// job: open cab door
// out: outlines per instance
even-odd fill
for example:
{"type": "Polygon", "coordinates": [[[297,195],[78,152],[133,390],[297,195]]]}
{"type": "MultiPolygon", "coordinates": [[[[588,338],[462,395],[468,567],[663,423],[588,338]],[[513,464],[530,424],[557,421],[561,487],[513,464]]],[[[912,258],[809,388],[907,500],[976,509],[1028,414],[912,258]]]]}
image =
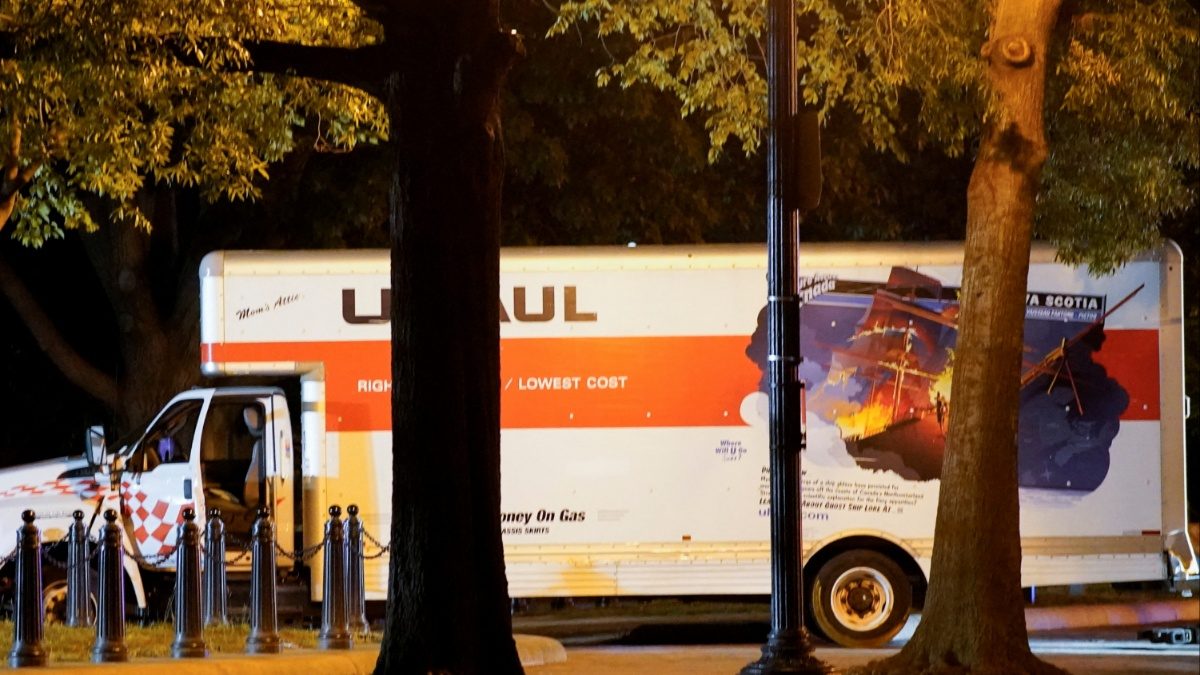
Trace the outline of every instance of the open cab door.
{"type": "MultiPolygon", "coordinates": [[[[259,508],[268,509],[275,526],[276,540],[283,550],[290,552],[294,541],[293,484],[291,426],[283,393],[269,390],[216,390],[205,417],[200,456],[204,498],[208,507],[220,510],[226,533],[226,557],[231,569],[250,569],[251,559],[242,553],[250,546],[252,530],[259,508]]],[[[279,567],[292,567],[293,561],[277,555],[279,567]]]]}

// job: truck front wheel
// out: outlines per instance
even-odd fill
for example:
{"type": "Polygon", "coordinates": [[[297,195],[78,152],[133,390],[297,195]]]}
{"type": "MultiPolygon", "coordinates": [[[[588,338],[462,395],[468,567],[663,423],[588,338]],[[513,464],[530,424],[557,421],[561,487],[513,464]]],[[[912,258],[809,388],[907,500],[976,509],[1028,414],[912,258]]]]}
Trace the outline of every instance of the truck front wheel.
{"type": "MultiPolygon", "coordinates": [[[[64,572],[56,568],[43,567],[43,604],[46,623],[64,623],[66,619],[67,605],[67,589],[68,583],[64,572]]],[[[89,570],[89,595],[88,599],[89,609],[92,617],[97,616],[97,602],[98,580],[94,571],[89,570]]]]}
{"type": "Polygon", "coordinates": [[[856,550],[840,553],[822,565],[812,585],[810,597],[812,615],[820,631],[831,640],[845,647],[877,647],[887,644],[905,625],[911,608],[912,596],[911,584],[902,570],[889,558],[877,552],[868,550],[856,550]]]}

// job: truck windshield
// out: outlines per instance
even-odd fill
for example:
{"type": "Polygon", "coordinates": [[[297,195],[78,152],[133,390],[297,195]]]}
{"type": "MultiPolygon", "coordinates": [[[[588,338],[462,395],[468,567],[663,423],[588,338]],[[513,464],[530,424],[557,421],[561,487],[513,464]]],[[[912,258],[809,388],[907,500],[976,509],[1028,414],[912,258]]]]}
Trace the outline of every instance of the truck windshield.
{"type": "Polygon", "coordinates": [[[128,467],[135,471],[149,471],[164,463],[185,463],[189,461],[195,432],[203,402],[199,400],[186,400],[178,403],[162,414],[133,451],[128,467]]]}

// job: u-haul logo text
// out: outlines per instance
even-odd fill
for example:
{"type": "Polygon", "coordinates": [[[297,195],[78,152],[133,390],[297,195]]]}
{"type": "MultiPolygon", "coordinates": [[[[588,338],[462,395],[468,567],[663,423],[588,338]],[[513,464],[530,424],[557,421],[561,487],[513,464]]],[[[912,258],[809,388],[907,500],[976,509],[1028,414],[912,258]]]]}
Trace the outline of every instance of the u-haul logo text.
{"type": "MultiPolygon", "coordinates": [[[[544,286],[532,292],[525,286],[515,286],[512,291],[511,302],[506,304],[504,296],[499,299],[500,322],[545,323],[559,319],[564,322],[594,322],[598,320],[598,313],[581,310],[576,286],[544,286]]],[[[342,289],[342,318],[347,323],[356,325],[365,324],[382,324],[390,322],[390,289],[380,289],[378,305],[364,303],[366,307],[360,308],[355,289],[342,289]]]]}

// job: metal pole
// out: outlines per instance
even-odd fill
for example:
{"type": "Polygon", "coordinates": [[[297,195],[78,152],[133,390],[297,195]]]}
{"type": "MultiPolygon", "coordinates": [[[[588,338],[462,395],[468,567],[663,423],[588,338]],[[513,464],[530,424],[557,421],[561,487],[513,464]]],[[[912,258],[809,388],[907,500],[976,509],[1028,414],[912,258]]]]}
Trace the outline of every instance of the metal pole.
{"type": "Polygon", "coordinates": [[[771,673],[825,673],[828,669],[814,657],[803,626],[800,502],[800,455],[803,445],[801,430],[801,386],[797,371],[799,363],[799,314],[797,249],[799,226],[794,145],[798,109],[796,91],[796,33],[795,0],[769,0],[767,8],[767,38],[768,123],[766,148],[768,191],[768,333],[770,468],[771,490],[771,567],[772,571],[771,630],[760,659],[741,670],[744,675],[771,673]]]}
{"type": "Polygon", "coordinates": [[[204,658],[209,653],[202,635],[203,626],[200,557],[201,531],[195,520],[194,509],[188,508],[183,510],[184,522],[177,529],[176,556],[176,581],[174,602],[175,618],[175,638],[171,648],[172,658],[204,658]]]}
{"type": "Polygon", "coordinates": [[[91,608],[90,573],[88,561],[88,548],[87,529],[83,522],[84,514],[83,510],[74,510],[73,515],[73,522],[68,532],[67,543],[68,580],[66,615],[65,619],[66,625],[74,627],[93,625],[94,618],[91,608]]]}
{"type": "Polygon", "coordinates": [[[347,568],[347,597],[349,629],[351,634],[364,635],[370,633],[370,625],[366,615],[364,542],[363,525],[358,516],[359,510],[358,505],[352,504],[347,508],[346,539],[347,551],[346,556],[347,568]]]}
{"type": "Polygon", "coordinates": [[[345,595],[346,587],[346,547],[344,527],[340,518],[341,508],[336,505],[329,507],[329,519],[326,524],[325,537],[322,624],[317,643],[319,649],[350,649],[354,644],[348,628],[347,608],[345,595]]]}
{"type": "Polygon", "coordinates": [[[262,653],[278,653],[282,650],[278,627],[276,605],[276,593],[275,536],[268,510],[259,508],[252,534],[252,573],[250,631],[246,643],[246,651],[251,654],[262,653]]]}
{"type": "Polygon", "coordinates": [[[228,623],[227,612],[227,586],[224,531],[224,526],[220,510],[216,508],[210,508],[208,514],[205,531],[204,598],[204,615],[205,625],[224,625],[228,623]]]}
{"type": "Polygon", "coordinates": [[[121,526],[117,524],[117,513],[109,508],[104,514],[105,524],[101,530],[99,558],[98,617],[96,623],[96,635],[91,660],[95,663],[128,661],[129,657],[125,639],[125,616],[122,534],[121,526]]]}
{"type": "Polygon", "coordinates": [[[44,623],[44,607],[42,595],[41,551],[40,532],[34,524],[35,514],[32,510],[24,510],[21,515],[24,525],[17,530],[16,581],[13,644],[8,661],[10,667],[45,666],[49,656],[43,645],[44,623]]]}

